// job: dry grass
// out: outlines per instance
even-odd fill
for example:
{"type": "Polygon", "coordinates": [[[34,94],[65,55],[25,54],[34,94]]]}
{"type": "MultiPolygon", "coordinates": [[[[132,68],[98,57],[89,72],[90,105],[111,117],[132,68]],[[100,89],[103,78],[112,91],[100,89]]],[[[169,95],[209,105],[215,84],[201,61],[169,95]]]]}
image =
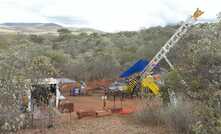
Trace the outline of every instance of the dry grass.
{"type": "Polygon", "coordinates": [[[141,110],[139,112],[135,113],[135,115],[136,121],[137,121],[143,124],[151,125],[156,126],[156,125],[158,126],[162,124],[161,117],[159,117],[161,114],[160,110],[161,110],[160,104],[161,106],[159,98],[158,99],[154,98],[154,99],[150,101],[151,100],[143,100],[143,105],[142,103],[141,110]]]}
{"type": "Polygon", "coordinates": [[[194,118],[191,113],[192,113],[192,107],[190,103],[185,102],[179,102],[177,106],[176,107],[171,105],[169,106],[163,107],[159,104],[161,104],[158,99],[157,101],[156,99],[150,102],[146,102],[143,107],[143,109],[139,112],[135,114],[135,117],[138,122],[142,124],[148,125],[152,125],[157,126],[166,125],[171,131],[171,133],[184,134],[189,134],[191,131],[191,124],[193,123],[194,119],[194,118]]]}

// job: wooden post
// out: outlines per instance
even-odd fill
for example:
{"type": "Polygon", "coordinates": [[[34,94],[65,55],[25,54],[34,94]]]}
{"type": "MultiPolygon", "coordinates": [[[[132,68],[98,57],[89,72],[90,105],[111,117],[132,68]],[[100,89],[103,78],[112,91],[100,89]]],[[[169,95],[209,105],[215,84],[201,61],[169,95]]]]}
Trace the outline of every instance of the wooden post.
{"type": "Polygon", "coordinates": [[[114,96],[114,110],[116,107],[115,101],[116,99],[115,93],[114,96]]]}
{"type": "Polygon", "coordinates": [[[102,95],[103,108],[104,110],[106,108],[106,104],[107,96],[105,94],[103,97],[102,95]]]}
{"type": "Polygon", "coordinates": [[[121,102],[121,108],[123,108],[123,95],[120,100],[121,102]]]}

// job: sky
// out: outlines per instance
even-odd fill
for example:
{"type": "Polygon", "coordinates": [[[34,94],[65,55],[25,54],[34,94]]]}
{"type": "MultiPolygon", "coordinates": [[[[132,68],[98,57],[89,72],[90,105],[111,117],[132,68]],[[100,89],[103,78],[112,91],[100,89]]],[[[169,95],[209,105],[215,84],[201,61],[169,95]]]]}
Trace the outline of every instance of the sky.
{"type": "Polygon", "coordinates": [[[107,32],[130,31],[138,30],[154,26],[164,26],[168,24],[174,24],[184,20],[196,10],[196,8],[200,8],[202,10],[206,13],[199,19],[202,21],[212,21],[216,19],[216,15],[221,11],[221,0],[0,0],[0,23],[11,22],[29,22],[56,23],[64,26],[79,27],[84,27],[96,29],[101,30],[107,32]]]}

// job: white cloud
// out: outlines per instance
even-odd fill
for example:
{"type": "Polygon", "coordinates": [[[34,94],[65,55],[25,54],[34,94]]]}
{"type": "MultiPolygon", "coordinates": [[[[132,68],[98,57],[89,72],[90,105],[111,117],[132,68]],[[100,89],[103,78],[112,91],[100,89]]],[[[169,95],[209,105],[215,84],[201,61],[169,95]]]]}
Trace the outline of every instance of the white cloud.
{"type": "Polygon", "coordinates": [[[0,22],[48,22],[52,21],[56,23],[64,24],[68,24],[77,27],[89,27],[106,31],[111,31],[109,32],[124,30],[137,30],[143,27],[147,27],[159,25],[165,25],[169,23],[176,23],[185,19],[187,15],[191,15],[194,10],[198,7],[205,11],[205,13],[201,19],[214,19],[217,13],[221,11],[220,7],[221,1],[219,0],[184,0],[180,1],[176,0],[0,0],[0,22]],[[49,19],[57,17],[63,18],[62,22],[56,19],[49,19]],[[81,24],[73,22],[78,18],[78,22],[87,22],[81,24]],[[63,22],[65,17],[65,20],[74,21],[72,22],[63,22]]]}

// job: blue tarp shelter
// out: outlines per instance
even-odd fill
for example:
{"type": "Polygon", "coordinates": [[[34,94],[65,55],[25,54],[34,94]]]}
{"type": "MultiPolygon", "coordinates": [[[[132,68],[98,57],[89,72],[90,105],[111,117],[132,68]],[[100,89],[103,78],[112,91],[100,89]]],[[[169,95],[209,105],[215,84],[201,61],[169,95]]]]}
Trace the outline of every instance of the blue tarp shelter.
{"type": "Polygon", "coordinates": [[[143,71],[144,68],[148,65],[149,61],[145,59],[141,59],[139,60],[135,63],[132,65],[134,66],[132,66],[122,73],[121,73],[120,77],[122,78],[126,78],[136,73],[143,71]]]}

